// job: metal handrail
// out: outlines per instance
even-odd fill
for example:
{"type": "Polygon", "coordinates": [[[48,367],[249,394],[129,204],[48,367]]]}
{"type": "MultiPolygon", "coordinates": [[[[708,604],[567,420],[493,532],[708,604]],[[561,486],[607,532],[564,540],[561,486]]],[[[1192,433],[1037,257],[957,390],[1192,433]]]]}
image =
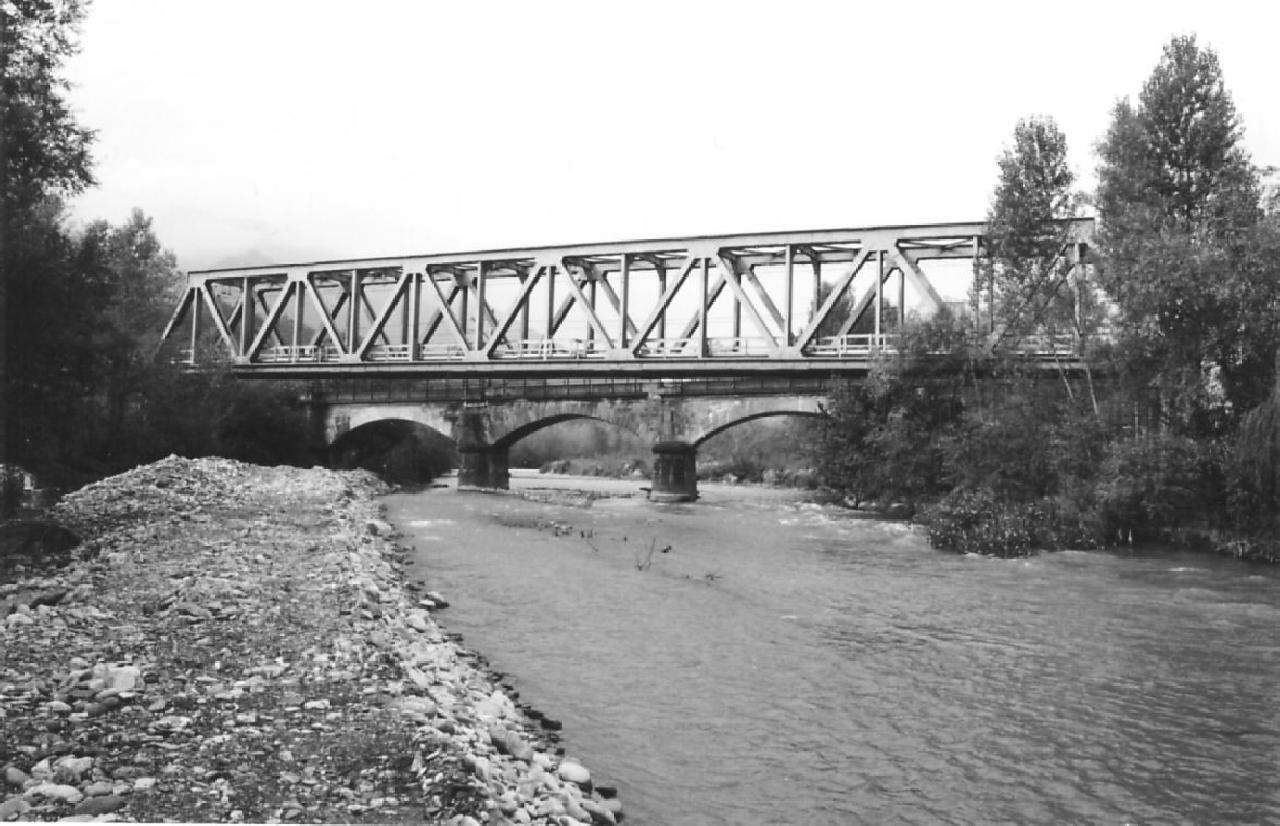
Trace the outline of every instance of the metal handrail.
{"type": "Polygon", "coordinates": [[[901,335],[894,333],[882,333],[880,334],[849,334],[841,336],[830,336],[818,338],[806,349],[807,353],[814,355],[857,356],[861,357],[876,352],[894,352],[901,335]]]}

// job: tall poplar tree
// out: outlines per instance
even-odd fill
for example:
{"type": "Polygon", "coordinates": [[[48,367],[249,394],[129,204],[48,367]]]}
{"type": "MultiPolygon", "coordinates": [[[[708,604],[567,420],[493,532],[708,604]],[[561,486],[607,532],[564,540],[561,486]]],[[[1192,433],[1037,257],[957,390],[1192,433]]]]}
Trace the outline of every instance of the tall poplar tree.
{"type": "MultiPolygon", "coordinates": [[[[988,290],[997,351],[1005,344],[1016,344],[1027,336],[1046,335],[1056,338],[1069,332],[1079,353],[1083,353],[1094,326],[1090,288],[1071,256],[1072,229],[1068,220],[1076,215],[1078,199],[1072,188],[1075,179],[1068,163],[1066,138],[1051,117],[1037,116],[1017,122],[1011,146],[1006,148],[998,159],[998,180],[987,219],[986,251],[981,271],[988,290]]],[[[1063,370],[1059,370],[1068,397],[1074,401],[1074,392],[1063,370]]],[[[1090,401],[1096,413],[1097,403],[1090,374],[1090,401]]]]}
{"type": "Polygon", "coordinates": [[[1195,435],[1223,432],[1241,411],[1259,400],[1259,363],[1270,364],[1254,334],[1240,321],[1266,290],[1254,271],[1241,268],[1243,251],[1260,218],[1258,173],[1242,143],[1243,127],[1225,85],[1216,53],[1198,45],[1193,35],[1172,38],[1134,105],[1126,99],[1117,103],[1109,130],[1100,145],[1099,183],[1096,200],[1101,226],[1098,243],[1108,262],[1101,282],[1119,309],[1124,352],[1131,379],[1139,386],[1153,384],[1160,389],[1166,422],[1174,429],[1195,435]]]}

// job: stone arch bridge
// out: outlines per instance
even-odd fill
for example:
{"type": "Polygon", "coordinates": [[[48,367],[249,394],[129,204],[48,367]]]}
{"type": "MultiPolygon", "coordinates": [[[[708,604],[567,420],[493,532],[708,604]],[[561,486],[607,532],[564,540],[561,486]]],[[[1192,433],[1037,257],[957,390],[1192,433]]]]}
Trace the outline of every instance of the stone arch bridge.
{"type": "Polygon", "coordinates": [[[708,389],[649,383],[642,396],[615,389],[615,396],[595,398],[538,398],[525,387],[522,398],[475,400],[440,399],[422,400],[389,397],[316,395],[309,398],[317,426],[322,426],[326,448],[363,427],[390,420],[412,422],[451,437],[459,453],[459,487],[506,489],[509,478],[508,450],[520,440],[548,426],[572,420],[595,420],[618,427],[649,443],[655,455],[650,496],[658,501],[689,501],[697,498],[697,450],[705,441],[732,427],[764,417],[820,415],[827,392],[824,382],[787,382],[782,385],[755,380],[743,382],[720,382],[717,395],[670,395],[672,389],[705,393],[708,389]]]}

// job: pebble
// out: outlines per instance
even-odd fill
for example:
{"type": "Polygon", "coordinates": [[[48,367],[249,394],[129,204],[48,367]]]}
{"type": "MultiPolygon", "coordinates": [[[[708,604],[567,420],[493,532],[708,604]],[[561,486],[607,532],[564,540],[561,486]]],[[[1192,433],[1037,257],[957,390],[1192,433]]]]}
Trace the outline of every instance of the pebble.
{"type": "Polygon", "coordinates": [[[13,797],[0,803],[0,821],[5,821],[19,817],[29,811],[32,807],[23,797],[13,797]]]}
{"type": "Polygon", "coordinates": [[[108,781],[97,781],[86,786],[83,790],[86,795],[90,797],[109,795],[115,793],[116,784],[108,781]]]}
{"type": "Polygon", "coordinates": [[[28,774],[13,766],[7,766],[4,771],[5,778],[5,782],[9,785],[21,788],[27,781],[31,779],[28,774]]]}
{"type": "Polygon", "coordinates": [[[617,823],[616,815],[604,804],[593,799],[587,798],[582,801],[582,807],[589,815],[592,822],[596,824],[608,824],[611,826],[617,823]]]}
{"type": "Polygon", "coordinates": [[[87,797],[74,808],[74,814],[101,815],[119,810],[125,806],[127,801],[123,798],[112,794],[102,796],[87,797]]]}
{"type": "Polygon", "coordinates": [[[73,782],[78,782],[80,777],[92,767],[94,760],[92,757],[77,757],[65,756],[54,762],[55,776],[57,776],[60,770],[64,770],[73,782]]]}
{"type": "Polygon", "coordinates": [[[77,803],[84,799],[85,795],[72,785],[43,782],[26,790],[24,796],[29,799],[39,797],[61,800],[71,803],[77,803]]]}

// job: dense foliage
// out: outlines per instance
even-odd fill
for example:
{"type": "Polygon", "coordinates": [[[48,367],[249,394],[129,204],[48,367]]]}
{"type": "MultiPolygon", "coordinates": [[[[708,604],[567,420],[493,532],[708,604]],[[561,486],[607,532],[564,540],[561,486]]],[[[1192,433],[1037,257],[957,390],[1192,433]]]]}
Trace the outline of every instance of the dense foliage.
{"type": "Polygon", "coordinates": [[[951,551],[1023,556],[1033,550],[1153,541],[1216,546],[1242,557],[1274,559],[1280,485],[1280,225],[1275,202],[1242,145],[1243,131],[1214,54],[1190,37],[1174,37],[1136,102],[1120,100],[1099,151],[1096,257],[1088,268],[1074,266],[1082,252],[1062,219],[1074,216],[1085,198],[1073,192],[1065,139],[1050,118],[1036,117],[1017,124],[1012,145],[1000,156],[986,249],[972,304],[979,312],[963,333],[970,363],[962,391],[939,401],[935,385],[898,359],[886,360],[868,383],[846,389],[833,406],[817,454],[826,481],[857,501],[905,500],[922,505],[932,544],[951,551]],[[1010,346],[1027,337],[1070,334],[1082,370],[1059,369],[1055,378],[1022,369],[1010,346]]]}
{"type": "Polygon", "coordinates": [[[76,32],[85,10],[78,0],[10,0],[0,4],[0,371],[0,459],[33,470],[46,484],[69,486],[174,452],[194,456],[214,453],[265,462],[308,461],[305,415],[292,404],[297,389],[236,384],[225,371],[191,376],[153,359],[158,337],[184,283],[173,255],[162,247],[147,216],[137,209],[120,226],[101,221],[74,228],[66,219],[63,201],[92,185],[92,132],[77,123],[67,102],[63,63],[76,49],[76,32]]]}

